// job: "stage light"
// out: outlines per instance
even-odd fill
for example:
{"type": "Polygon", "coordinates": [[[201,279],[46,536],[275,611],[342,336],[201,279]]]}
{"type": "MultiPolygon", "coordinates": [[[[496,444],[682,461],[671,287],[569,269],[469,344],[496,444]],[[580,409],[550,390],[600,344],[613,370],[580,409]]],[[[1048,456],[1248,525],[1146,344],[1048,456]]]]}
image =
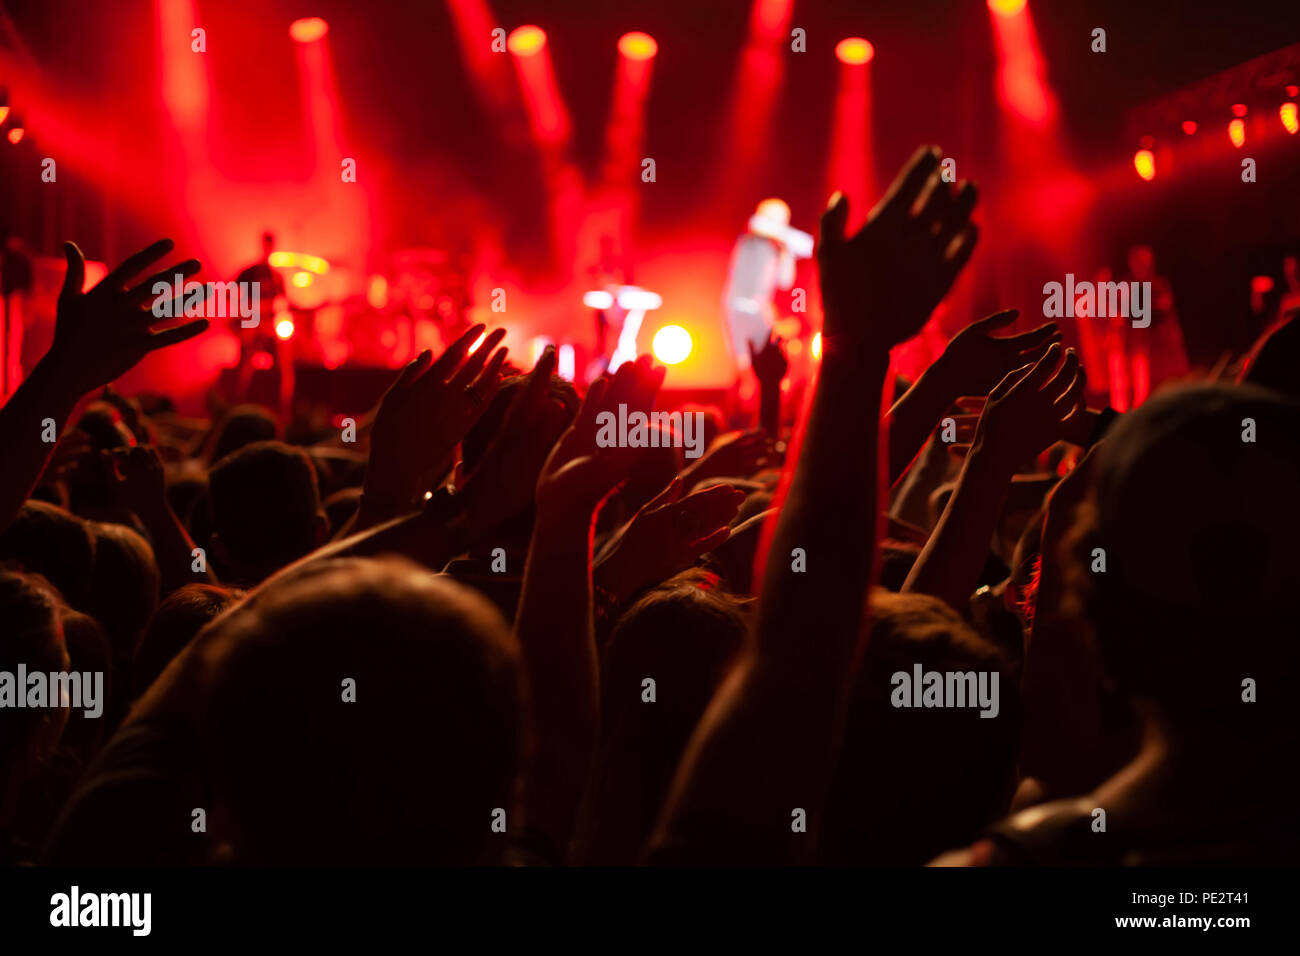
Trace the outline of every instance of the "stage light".
{"type": "Polygon", "coordinates": [[[1248,111],[1246,104],[1237,103],[1232,106],[1231,109],[1234,116],[1240,118],[1246,116],[1248,111]]]}
{"type": "Polygon", "coordinates": [[[820,359],[822,351],[822,336],[821,332],[816,332],[812,340],[810,350],[814,359],[820,359]]]}
{"type": "Polygon", "coordinates": [[[861,65],[870,62],[874,55],[874,47],[868,40],[858,37],[851,37],[840,41],[835,48],[836,57],[842,62],[849,65],[861,65]]]}
{"type": "Polygon", "coordinates": [[[302,254],[299,258],[299,262],[302,268],[318,275],[323,275],[328,272],[329,266],[328,262],[320,257],[306,254],[302,254]]]}
{"type": "Polygon", "coordinates": [[[288,317],[277,321],[275,325],[275,333],[278,338],[282,340],[288,340],[293,336],[295,329],[294,323],[288,317]]]}
{"type": "Polygon", "coordinates": [[[647,60],[653,58],[657,52],[657,42],[648,34],[638,31],[625,33],[618,41],[618,49],[621,55],[633,60],[647,60]]]}
{"type": "Polygon", "coordinates": [[[1188,135],[1193,135],[1197,130],[1197,122],[1190,120],[1186,120],[1182,122],[1181,127],[1184,133],[1188,135]]]}
{"type": "Polygon", "coordinates": [[[20,126],[9,129],[7,134],[7,138],[10,143],[15,145],[21,141],[26,131],[20,126]]]}
{"type": "Polygon", "coordinates": [[[652,345],[652,349],[655,356],[663,365],[676,365],[683,361],[690,355],[692,348],[691,336],[686,329],[678,325],[669,325],[663,327],[655,334],[652,345]]]}
{"type": "Polygon", "coordinates": [[[305,288],[311,285],[314,278],[311,273],[303,271],[299,271],[294,273],[291,279],[292,284],[298,288],[305,288]]]}
{"type": "Polygon", "coordinates": [[[634,286],[625,286],[620,289],[617,298],[618,305],[626,311],[649,311],[660,308],[663,300],[659,294],[634,286]]]}
{"type": "Polygon", "coordinates": [[[1234,146],[1239,148],[1245,143],[1245,122],[1241,119],[1235,119],[1230,122],[1228,130],[1230,139],[1234,146]]]}
{"type": "Polygon", "coordinates": [[[291,268],[297,266],[298,262],[298,257],[296,253],[285,251],[275,251],[270,254],[268,258],[269,264],[275,268],[291,268]]]}
{"type": "Polygon", "coordinates": [[[6,105],[4,106],[0,106],[0,124],[4,123],[8,117],[10,112],[10,107],[6,105]]]}
{"type": "Polygon", "coordinates": [[[540,28],[533,25],[525,25],[517,28],[510,33],[507,39],[507,49],[516,56],[530,56],[539,53],[546,44],[546,33],[540,28]]]}
{"type": "Polygon", "coordinates": [[[289,27],[290,36],[296,41],[302,43],[309,43],[319,40],[325,36],[329,28],[326,21],[318,17],[297,19],[289,27]]]}
{"type": "Polygon", "coordinates": [[[561,344],[557,351],[557,364],[556,373],[561,379],[572,382],[576,373],[576,354],[573,344],[561,344]]]}
{"type": "Polygon", "coordinates": [[[1152,151],[1147,149],[1143,149],[1136,152],[1134,156],[1134,166],[1139,176],[1146,181],[1154,180],[1156,174],[1155,165],[1155,157],[1152,151]]]}
{"type": "Polygon", "coordinates": [[[1003,17],[1012,17],[1022,12],[1026,5],[1026,0],[988,0],[988,6],[991,11],[996,14],[1003,17]]]}
{"type": "Polygon", "coordinates": [[[610,292],[603,290],[593,290],[584,293],[583,300],[583,304],[589,308],[597,310],[603,310],[611,308],[614,303],[614,297],[610,292]]]}
{"type": "Polygon", "coordinates": [[[1288,102],[1281,105],[1279,112],[1279,116],[1283,126],[1288,134],[1296,134],[1300,127],[1300,120],[1297,113],[1297,104],[1294,102],[1288,102]]]}
{"type": "Polygon", "coordinates": [[[1254,294],[1262,296],[1272,291],[1274,287],[1274,281],[1270,276],[1264,275],[1257,275],[1252,277],[1251,282],[1251,289],[1254,294]]]}

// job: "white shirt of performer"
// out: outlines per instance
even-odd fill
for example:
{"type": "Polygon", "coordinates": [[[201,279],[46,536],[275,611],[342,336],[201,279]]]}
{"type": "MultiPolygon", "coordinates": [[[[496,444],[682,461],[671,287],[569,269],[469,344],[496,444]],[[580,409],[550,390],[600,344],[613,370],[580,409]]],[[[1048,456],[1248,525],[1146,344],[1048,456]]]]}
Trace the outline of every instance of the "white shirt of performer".
{"type": "MultiPolygon", "coordinates": [[[[795,281],[795,260],[782,242],[755,232],[751,230],[739,238],[733,250],[728,285],[724,302],[731,348],[741,367],[747,367],[749,359],[748,344],[752,342],[756,349],[766,343],[775,317],[774,296],[777,289],[789,289],[795,281]]],[[[770,221],[775,229],[788,228],[789,208],[782,200],[768,199],[759,204],[755,221],[770,221]]]]}

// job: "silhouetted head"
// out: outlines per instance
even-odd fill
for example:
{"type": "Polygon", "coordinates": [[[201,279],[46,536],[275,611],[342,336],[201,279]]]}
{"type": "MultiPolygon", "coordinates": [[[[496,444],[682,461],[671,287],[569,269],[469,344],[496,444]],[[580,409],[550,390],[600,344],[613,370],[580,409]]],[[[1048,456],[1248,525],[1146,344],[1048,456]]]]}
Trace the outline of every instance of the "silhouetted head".
{"type": "Polygon", "coordinates": [[[234,581],[254,584],[321,545],[327,532],[327,521],[321,509],[316,472],[305,452],[277,441],[255,442],[226,457],[212,468],[209,478],[214,550],[229,563],[234,581]]]}
{"type": "Polygon", "coordinates": [[[209,460],[213,463],[219,462],[228,455],[254,442],[276,440],[278,436],[278,424],[273,412],[257,404],[242,404],[230,409],[215,428],[214,440],[209,460]]]}
{"type": "Polygon", "coordinates": [[[90,609],[91,580],[95,561],[95,537],[85,521],[63,509],[43,501],[27,500],[11,523],[0,532],[0,565],[8,565],[13,569],[40,574],[54,585],[72,607],[85,611],[90,609]]]}
{"type": "Polygon", "coordinates": [[[1243,704],[1244,680],[1287,686],[1300,675],[1300,653],[1297,649],[1295,599],[1300,587],[1300,404],[1264,388],[1215,385],[1178,389],[1159,394],[1119,420],[1099,448],[1091,496],[1081,508],[1071,546],[1074,591],[1083,595],[1107,671],[1130,694],[1156,701],[1165,712],[1185,721],[1211,718],[1218,727],[1232,726],[1251,715],[1269,714],[1271,720],[1295,723],[1294,708],[1262,693],[1258,703],[1243,704]],[[1104,574],[1094,570],[1104,558],[1104,574]]]}
{"type": "Polygon", "coordinates": [[[201,736],[215,793],[218,836],[231,844],[238,863],[316,865],[417,864],[473,864],[499,862],[518,821],[513,817],[516,781],[524,748],[523,695],[517,648],[502,616],[475,592],[404,561],[351,559],[317,563],[277,579],[212,624],[202,638],[209,670],[201,736]],[[505,813],[506,833],[493,832],[495,812],[505,813]]]}
{"type": "MultiPolygon", "coordinates": [[[[47,673],[68,670],[68,658],[59,617],[61,600],[53,590],[40,576],[0,571],[0,671],[16,677],[20,664],[30,673],[47,673]]],[[[0,789],[0,798],[27,778],[31,771],[52,753],[60,738],[68,716],[68,708],[55,701],[53,707],[0,707],[0,789]]],[[[17,691],[26,694],[26,686],[17,691]]],[[[0,808],[8,802],[0,800],[0,808]]]]}
{"type": "Polygon", "coordinates": [[[1015,768],[1021,725],[1018,686],[1006,659],[939,598],[915,593],[895,594],[879,590],[872,593],[870,634],[851,694],[842,748],[827,802],[825,827],[820,842],[822,861],[837,864],[920,865],[947,847],[971,840],[982,828],[1006,812],[1016,784],[1015,768]],[[941,674],[942,692],[942,706],[925,706],[926,674],[941,674]],[[915,687],[918,664],[923,678],[915,687]]]}
{"type": "Polygon", "coordinates": [[[236,600],[240,592],[208,584],[188,584],[174,591],[160,603],[136,649],[132,667],[132,697],[138,697],[205,626],[236,600]]]}

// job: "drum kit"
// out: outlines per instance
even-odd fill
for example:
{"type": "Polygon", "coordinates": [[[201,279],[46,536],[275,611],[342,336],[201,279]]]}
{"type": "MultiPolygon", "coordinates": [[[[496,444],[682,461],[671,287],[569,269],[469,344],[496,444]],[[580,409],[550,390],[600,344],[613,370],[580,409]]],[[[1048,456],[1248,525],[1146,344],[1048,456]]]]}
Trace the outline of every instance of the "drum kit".
{"type": "Polygon", "coordinates": [[[344,264],[330,270],[340,277],[313,290],[295,289],[293,283],[286,283],[294,324],[304,334],[294,335],[294,355],[299,361],[320,362],[330,369],[345,364],[372,367],[401,367],[428,347],[437,354],[471,325],[467,315],[471,300],[466,264],[453,253],[435,248],[404,249],[387,256],[380,269],[367,275],[344,264]],[[351,270],[354,276],[342,278],[351,270]]]}

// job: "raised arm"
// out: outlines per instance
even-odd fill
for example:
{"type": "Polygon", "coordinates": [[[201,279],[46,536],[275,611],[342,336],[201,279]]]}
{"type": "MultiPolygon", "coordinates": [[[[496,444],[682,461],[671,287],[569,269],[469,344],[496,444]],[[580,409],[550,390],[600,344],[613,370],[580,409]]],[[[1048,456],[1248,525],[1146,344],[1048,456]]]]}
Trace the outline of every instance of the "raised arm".
{"type": "Polygon", "coordinates": [[[528,825],[554,847],[567,847],[596,747],[599,717],[599,683],[592,608],[592,552],[595,516],[601,504],[630,473],[641,453],[640,448],[602,447],[597,444],[598,416],[625,404],[629,412],[649,412],[665,371],[653,369],[647,357],[622,366],[611,380],[599,379],[591,386],[572,425],[559,439],[542,468],[536,487],[536,517],[515,626],[524,659],[534,733],[534,755],[525,779],[524,805],[528,825]]]}
{"type": "Polygon", "coordinates": [[[790,477],[779,496],[781,513],[757,560],[763,570],[759,612],[752,650],[715,698],[689,746],[651,851],[655,859],[776,863],[807,861],[813,852],[817,822],[838,748],[839,729],[872,573],[878,514],[878,420],[890,348],[919,330],[971,254],[977,235],[969,220],[974,194],[966,184],[955,194],[938,178],[938,150],[926,147],[915,155],[857,234],[846,236],[848,200],[836,193],[822,219],[819,258],[825,313],[821,370],[790,477]]]}
{"type": "Polygon", "coordinates": [[[890,484],[903,474],[950,405],[962,396],[985,395],[1014,369],[1040,360],[1051,345],[1061,339],[1056,323],[1050,322],[1027,332],[1005,336],[993,336],[993,332],[1011,324],[1018,316],[1018,310],[1008,308],[972,323],[952,338],[941,355],[894,404],[889,411],[890,484]]]}
{"type": "Polygon", "coordinates": [[[0,445],[5,451],[5,467],[0,470],[0,530],[11,522],[38,480],[55,445],[45,440],[48,423],[52,420],[58,438],[80,398],[118,378],[151,352],[196,336],[209,326],[205,318],[164,329],[154,329],[161,322],[146,306],[158,297],[153,291],[155,281],[170,282],[177,272],[188,278],[200,270],[200,263],[194,258],[162,271],[129,288],[132,278],[173,250],[172,240],[162,239],[128,258],[88,292],[82,293],[86,260],[74,242],[64,243],[68,267],[58,301],[54,343],[0,411],[0,445]]]}
{"type": "Polygon", "coordinates": [[[927,593],[940,597],[959,613],[964,613],[996,528],[1009,487],[1019,464],[1069,435],[1075,416],[1083,414],[1083,396],[1086,380],[1073,348],[1063,353],[1058,343],[1034,364],[1009,373],[990,395],[955,489],[944,512],[908,576],[903,590],[927,593]]]}

